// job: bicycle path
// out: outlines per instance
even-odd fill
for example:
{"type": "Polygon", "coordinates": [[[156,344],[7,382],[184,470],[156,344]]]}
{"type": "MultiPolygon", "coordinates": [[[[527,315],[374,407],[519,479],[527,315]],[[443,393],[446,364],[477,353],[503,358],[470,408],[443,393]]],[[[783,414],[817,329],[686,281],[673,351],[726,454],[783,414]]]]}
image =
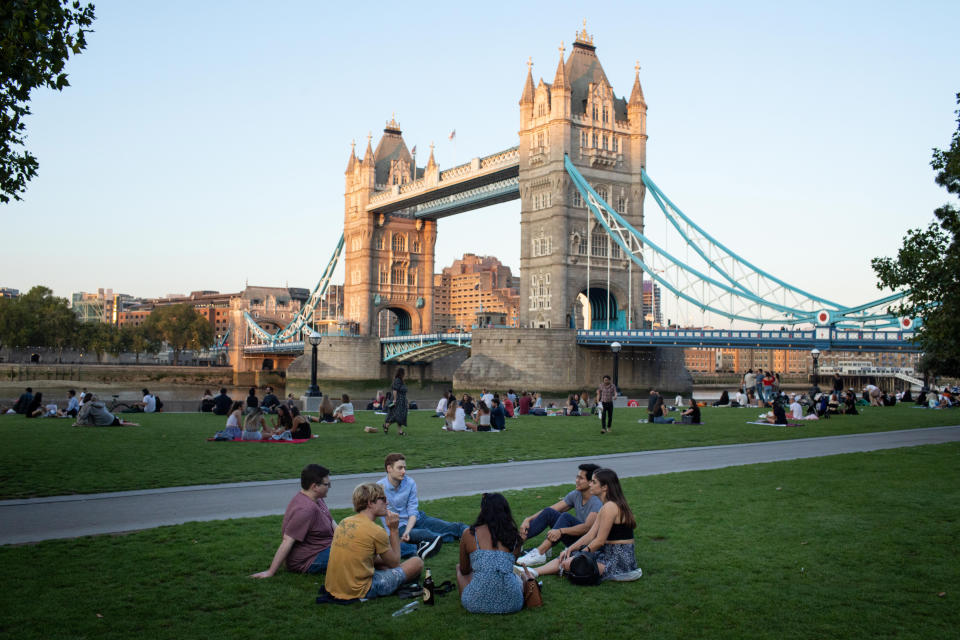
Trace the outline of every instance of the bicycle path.
{"type": "MultiPolygon", "coordinates": [[[[622,478],[718,468],[960,441],[960,425],[952,426],[729,445],[710,446],[468,466],[409,470],[417,482],[419,497],[424,500],[477,494],[483,492],[572,484],[578,464],[588,461],[613,468],[622,478]]],[[[0,545],[15,544],[99,534],[126,532],[189,522],[282,515],[290,498],[299,488],[299,478],[283,480],[175,487],[158,489],[0,501],[0,545]]],[[[352,489],[359,483],[381,479],[383,472],[332,476],[327,502],[329,508],[350,508],[352,489]]]]}

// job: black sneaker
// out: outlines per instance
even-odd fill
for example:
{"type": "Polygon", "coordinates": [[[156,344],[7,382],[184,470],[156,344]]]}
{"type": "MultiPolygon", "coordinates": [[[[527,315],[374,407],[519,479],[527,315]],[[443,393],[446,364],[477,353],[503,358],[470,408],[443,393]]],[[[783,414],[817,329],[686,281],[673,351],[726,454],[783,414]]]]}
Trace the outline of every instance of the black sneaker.
{"type": "Polygon", "coordinates": [[[431,541],[425,541],[420,544],[417,551],[417,556],[424,560],[436,554],[441,548],[443,543],[442,536],[438,536],[431,541]]]}

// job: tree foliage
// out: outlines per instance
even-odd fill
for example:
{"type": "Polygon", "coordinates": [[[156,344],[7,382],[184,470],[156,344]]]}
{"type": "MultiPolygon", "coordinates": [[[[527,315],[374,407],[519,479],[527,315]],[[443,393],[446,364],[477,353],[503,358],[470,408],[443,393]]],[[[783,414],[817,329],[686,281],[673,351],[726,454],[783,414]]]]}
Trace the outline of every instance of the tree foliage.
{"type": "Polygon", "coordinates": [[[151,312],[145,324],[147,331],[160,338],[168,344],[173,351],[173,364],[178,364],[180,353],[186,349],[200,350],[212,344],[214,340],[214,333],[209,321],[200,314],[189,304],[177,304],[157,307],[151,312]]]}
{"type": "Polygon", "coordinates": [[[69,84],[63,69],[71,54],[79,54],[86,46],[86,35],[95,18],[93,3],[82,6],[79,1],[61,0],[4,0],[0,5],[0,202],[5,203],[13,199],[20,200],[27,182],[37,174],[38,160],[25,148],[25,118],[31,113],[28,103],[32,90],[41,87],[46,87],[60,91],[69,84]]]}
{"type": "Polygon", "coordinates": [[[17,298],[3,299],[0,305],[0,344],[9,347],[53,347],[62,349],[73,344],[77,334],[79,322],[65,299],[54,296],[49,288],[42,286],[35,286],[27,293],[17,298]]]}
{"type": "MultiPolygon", "coordinates": [[[[895,311],[900,314],[924,319],[917,338],[925,352],[922,364],[925,371],[954,376],[960,375],[960,293],[956,287],[960,276],[960,211],[951,204],[945,204],[934,211],[935,221],[926,228],[909,229],[896,258],[885,257],[873,259],[872,265],[881,286],[910,291],[908,300],[895,311]]],[[[950,193],[960,196],[960,109],[957,109],[957,128],[946,150],[934,149],[931,165],[936,172],[936,182],[950,193]]],[[[956,100],[960,106],[960,92],[956,100]]]]}

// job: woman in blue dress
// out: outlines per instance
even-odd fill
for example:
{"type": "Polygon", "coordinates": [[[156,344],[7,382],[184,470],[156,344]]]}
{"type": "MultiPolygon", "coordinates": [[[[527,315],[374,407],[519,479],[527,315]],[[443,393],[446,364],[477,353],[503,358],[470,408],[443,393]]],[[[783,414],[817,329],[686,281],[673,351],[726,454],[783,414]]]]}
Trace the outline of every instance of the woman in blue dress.
{"type": "Polygon", "coordinates": [[[480,513],[474,525],[463,533],[460,544],[460,561],[457,566],[457,579],[463,607],[471,613],[513,613],[523,608],[523,590],[521,580],[513,571],[513,566],[521,551],[521,539],[507,500],[499,493],[483,494],[480,513]]]}

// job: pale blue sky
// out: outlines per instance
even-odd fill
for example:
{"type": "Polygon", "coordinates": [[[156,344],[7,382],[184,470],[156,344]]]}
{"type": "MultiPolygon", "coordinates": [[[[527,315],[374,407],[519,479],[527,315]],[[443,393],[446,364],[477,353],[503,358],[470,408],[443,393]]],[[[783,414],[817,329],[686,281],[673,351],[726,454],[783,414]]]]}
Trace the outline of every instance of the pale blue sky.
{"type": "MultiPolygon", "coordinates": [[[[0,257],[0,286],[48,285],[59,295],[102,287],[145,297],[201,289],[238,291],[244,284],[314,286],[343,227],[343,174],[352,138],[362,150],[369,130],[375,143],[394,111],[410,147],[417,145],[420,165],[432,140],[441,168],[517,144],[518,104],[529,56],[533,56],[535,79],[553,80],[562,40],[568,49],[584,17],[616,95],[629,95],[636,59],[649,109],[648,173],[674,202],[713,234],[752,262],[803,288],[850,305],[878,297],[869,259],[895,253],[906,229],[927,224],[948,195],[934,184],[929,164],[931,147],[946,145],[955,126],[955,93],[960,90],[960,53],[955,38],[960,2],[807,2],[788,5],[766,2],[619,2],[490,2],[486,3],[140,2],[100,0],[88,50],[68,63],[71,88],[34,94],[28,146],[40,159],[40,173],[21,202],[0,207],[8,235],[0,257]],[[456,128],[456,148],[446,138],[456,128]]],[[[465,251],[496,255],[516,269],[519,262],[518,201],[440,221],[437,270],[465,251]]],[[[653,238],[664,223],[648,198],[647,227],[653,238]]]]}

